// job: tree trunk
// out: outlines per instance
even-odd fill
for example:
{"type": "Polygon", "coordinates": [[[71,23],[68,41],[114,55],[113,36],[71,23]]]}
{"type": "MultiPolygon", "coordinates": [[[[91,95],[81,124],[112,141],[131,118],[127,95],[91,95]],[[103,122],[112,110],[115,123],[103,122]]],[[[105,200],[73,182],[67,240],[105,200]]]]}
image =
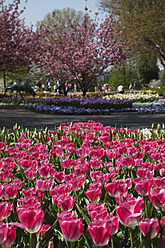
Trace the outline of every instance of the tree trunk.
{"type": "Polygon", "coordinates": [[[6,73],[4,69],[3,76],[4,87],[4,91],[6,88],[6,73]]]}
{"type": "Polygon", "coordinates": [[[83,93],[83,97],[87,96],[86,95],[86,92],[88,91],[84,90],[82,91],[83,93]]]}

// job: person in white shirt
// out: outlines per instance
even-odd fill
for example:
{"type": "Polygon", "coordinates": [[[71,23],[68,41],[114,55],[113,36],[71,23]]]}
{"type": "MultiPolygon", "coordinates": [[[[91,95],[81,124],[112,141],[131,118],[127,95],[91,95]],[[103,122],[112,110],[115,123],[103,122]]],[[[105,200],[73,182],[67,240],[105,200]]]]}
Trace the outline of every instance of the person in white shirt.
{"type": "Polygon", "coordinates": [[[118,92],[120,93],[124,93],[124,89],[123,85],[119,85],[118,88],[118,92]]]}

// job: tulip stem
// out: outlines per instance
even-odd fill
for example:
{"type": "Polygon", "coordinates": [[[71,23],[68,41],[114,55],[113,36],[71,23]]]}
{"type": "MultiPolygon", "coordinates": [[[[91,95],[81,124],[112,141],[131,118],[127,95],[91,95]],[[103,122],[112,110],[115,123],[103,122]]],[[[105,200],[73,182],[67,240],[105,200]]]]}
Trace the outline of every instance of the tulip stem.
{"type": "Polygon", "coordinates": [[[114,241],[112,235],[111,238],[111,248],[114,248],[114,241]]]}
{"type": "Polygon", "coordinates": [[[133,248],[133,242],[132,229],[130,227],[130,237],[131,247],[133,248]]]}
{"type": "Polygon", "coordinates": [[[75,244],[75,242],[70,242],[70,248],[74,248],[75,244]]]}
{"type": "Polygon", "coordinates": [[[29,244],[30,242],[30,247],[32,248],[36,248],[37,241],[36,236],[36,234],[34,233],[30,233],[29,244]]]}
{"type": "Polygon", "coordinates": [[[151,239],[151,248],[154,248],[153,241],[153,239],[151,239]]]}

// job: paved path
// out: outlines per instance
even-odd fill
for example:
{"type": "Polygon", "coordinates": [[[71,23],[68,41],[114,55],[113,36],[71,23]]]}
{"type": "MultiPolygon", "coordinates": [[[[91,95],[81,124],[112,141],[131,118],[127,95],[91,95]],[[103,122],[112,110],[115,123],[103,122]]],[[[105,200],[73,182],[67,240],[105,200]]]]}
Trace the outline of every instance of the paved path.
{"type": "Polygon", "coordinates": [[[157,124],[161,124],[165,123],[165,114],[141,115],[137,113],[113,113],[110,115],[58,115],[44,114],[32,112],[23,108],[17,107],[18,108],[13,107],[7,108],[0,106],[0,128],[6,127],[6,128],[11,130],[16,123],[21,126],[28,129],[32,130],[36,128],[38,129],[48,127],[48,129],[52,130],[56,127],[54,126],[58,126],[62,123],[73,122],[86,122],[89,120],[93,120],[101,123],[105,126],[114,126],[121,127],[121,126],[135,129],[138,128],[146,128],[144,127],[150,128],[153,122],[157,127],[157,124]]]}

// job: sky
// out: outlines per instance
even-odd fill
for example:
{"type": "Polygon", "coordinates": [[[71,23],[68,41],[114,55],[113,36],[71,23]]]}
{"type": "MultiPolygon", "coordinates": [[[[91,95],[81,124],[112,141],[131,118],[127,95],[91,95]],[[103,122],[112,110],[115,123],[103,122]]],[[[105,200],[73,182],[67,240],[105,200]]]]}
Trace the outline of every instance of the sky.
{"type": "MultiPolygon", "coordinates": [[[[95,17],[95,12],[98,12],[98,4],[99,0],[86,0],[88,1],[82,0],[28,0],[27,4],[25,5],[25,0],[20,1],[24,4],[20,6],[27,6],[24,12],[21,17],[26,19],[25,20],[25,25],[29,26],[32,24],[35,28],[37,21],[42,21],[45,16],[49,13],[50,13],[55,9],[59,9],[61,10],[68,7],[74,9],[78,11],[82,11],[84,12],[85,7],[87,4],[88,9],[92,11],[90,15],[93,20],[95,17]]],[[[105,14],[102,13],[102,11],[99,11],[99,17],[100,19],[104,18],[105,14]]],[[[12,0],[6,0],[5,2],[6,4],[11,3],[12,3],[12,0]]]]}

